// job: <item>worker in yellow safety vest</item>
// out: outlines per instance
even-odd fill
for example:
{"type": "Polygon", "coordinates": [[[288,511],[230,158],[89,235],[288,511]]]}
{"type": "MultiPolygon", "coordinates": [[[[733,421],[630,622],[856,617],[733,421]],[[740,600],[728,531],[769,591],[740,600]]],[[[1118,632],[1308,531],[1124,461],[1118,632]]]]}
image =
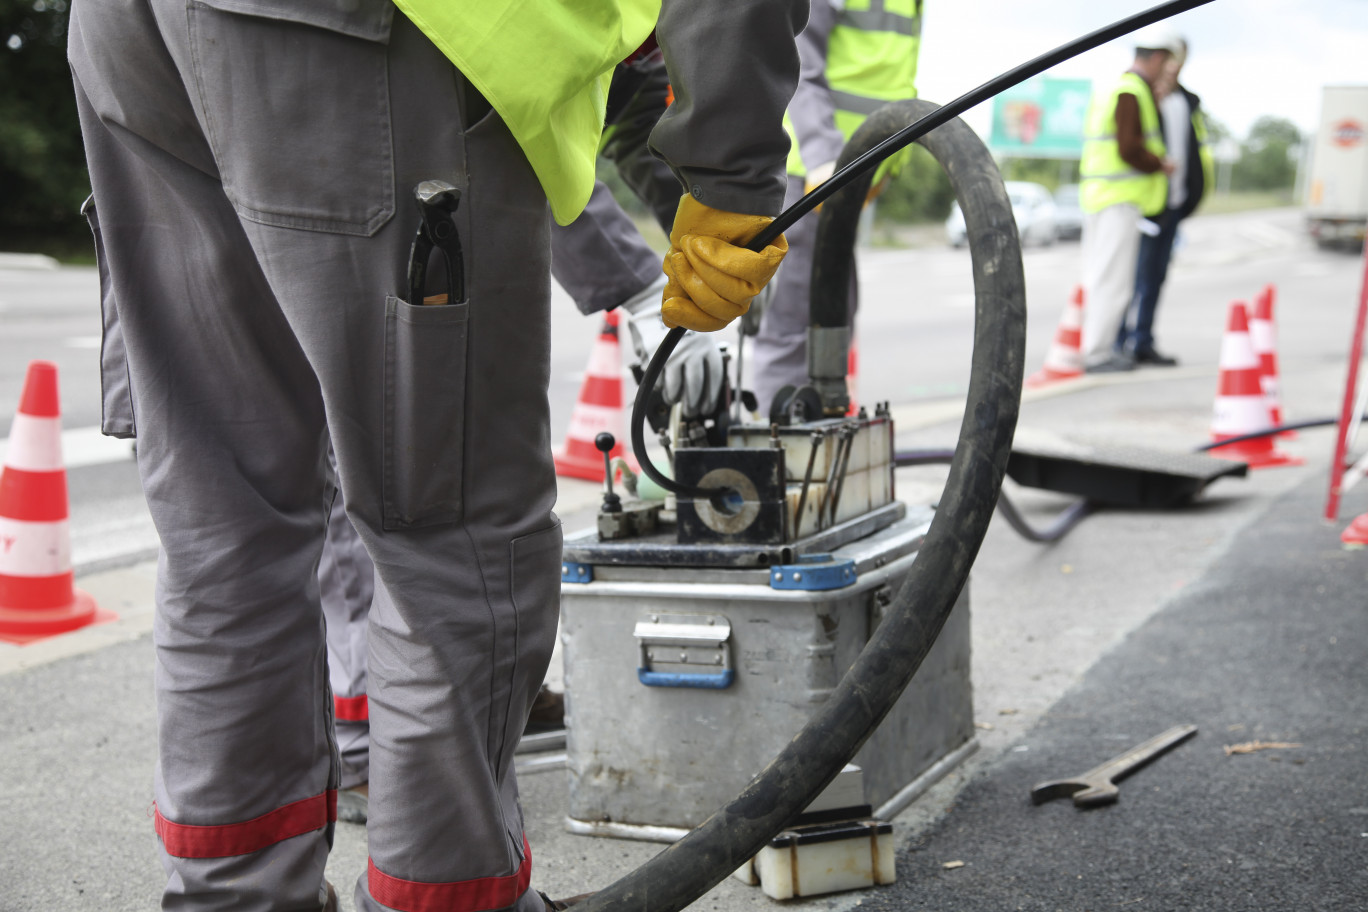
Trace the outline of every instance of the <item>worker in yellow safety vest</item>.
{"type": "MultiPolygon", "coordinates": [[[[888,102],[916,97],[915,81],[921,36],[923,0],[813,0],[808,25],[798,40],[803,74],[784,121],[793,139],[786,166],[789,178],[786,206],[830,177],[844,144],[868,116],[888,102]]],[[[755,391],[762,412],[768,412],[775,395],[787,385],[800,386],[808,382],[807,339],[810,282],[817,219],[802,220],[788,231],[790,254],[774,285],[773,300],[764,308],[755,342],[748,387],[755,391]]],[[[876,188],[905,161],[905,153],[887,160],[874,175],[876,188]]],[[[850,305],[852,321],[857,304],[856,280],[852,271],[850,305]]]]}
{"type": "Polygon", "coordinates": [[[1085,120],[1084,144],[1080,164],[1080,205],[1085,215],[1082,240],[1083,284],[1085,298],[1082,346],[1086,372],[1097,373],[1132,370],[1136,361],[1130,353],[1112,350],[1133,293],[1142,219],[1163,211],[1173,164],[1167,157],[1152,86],[1178,47],[1178,38],[1169,28],[1157,27],[1136,38],[1134,63],[1115,83],[1098,89],[1092,97],[1085,120]]]}
{"type": "Polygon", "coordinates": [[[338,493],[376,571],[367,650],[370,737],[369,861],[353,892],[360,911],[546,912],[551,903],[531,887],[532,867],[513,767],[514,750],[549,660],[556,628],[562,547],[549,430],[549,224],[571,222],[590,198],[610,72],[656,28],[677,100],[651,134],[651,148],[671,164],[683,190],[664,263],[663,321],[707,332],[727,326],[772,276],[787,249],[781,238],[757,254],[742,247],[781,209],[788,144],[780,119],[799,77],[795,38],[807,18],[805,0],[588,0],[584,2],[405,0],[82,0],[71,7],[69,53],[94,196],[86,209],[96,236],[106,326],[119,325],[127,358],[104,358],[106,432],[138,438],[139,472],[163,546],[156,594],[155,681],[158,715],[153,820],[165,872],[162,909],[337,910],[338,896],[323,877],[335,824],[339,770],[316,572],[330,507],[338,493]]]}
{"type": "Polygon", "coordinates": [[[1154,319],[1180,222],[1195,210],[1206,192],[1214,187],[1214,162],[1207,140],[1207,130],[1199,98],[1177,81],[1188,54],[1186,40],[1179,39],[1178,49],[1166,67],[1156,87],[1161,125],[1169,158],[1174,162],[1174,169],[1169,178],[1166,207],[1149,221],[1156,227],[1144,234],[1140,241],[1133,298],[1115,341],[1115,350],[1133,357],[1137,365],[1177,366],[1178,360],[1157,350],[1154,338],[1154,319]]]}

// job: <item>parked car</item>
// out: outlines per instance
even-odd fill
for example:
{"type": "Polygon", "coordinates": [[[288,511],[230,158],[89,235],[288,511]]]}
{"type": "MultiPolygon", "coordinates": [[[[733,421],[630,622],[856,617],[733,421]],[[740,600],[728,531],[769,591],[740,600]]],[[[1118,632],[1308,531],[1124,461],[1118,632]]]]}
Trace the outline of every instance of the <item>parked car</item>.
{"type": "MultiPolygon", "coordinates": [[[[1008,181],[1005,184],[1023,248],[1032,244],[1049,245],[1056,240],[1055,204],[1047,188],[1039,184],[1030,182],[1008,181]]],[[[947,238],[952,246],[960,247],[967,243],[966,228],[962,211],[956,202],[946,223],[947,238]]]]}
{"type": "Polygon", "coordinates": [[[1056,237],[1061,240],[1082,238],[1083,214],[1079,204],[1079,186],[1075,184],[1061,185],[1054,193],[1056,233],[1056,237]]]}

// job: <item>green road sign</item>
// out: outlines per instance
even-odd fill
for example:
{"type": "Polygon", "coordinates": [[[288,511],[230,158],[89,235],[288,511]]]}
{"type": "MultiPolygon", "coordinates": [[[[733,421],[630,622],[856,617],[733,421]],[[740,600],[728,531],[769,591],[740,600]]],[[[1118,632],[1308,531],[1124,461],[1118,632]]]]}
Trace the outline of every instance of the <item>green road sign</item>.
{"type": "Polygon", "coordinates": [[[1081,156],[1085,118],[1091,90],[1091,80],[1036,77],[998,95],[994,100],[990,147],[995,154],[1008,157],[1069,158],[1076,159],[1081,156]]]}

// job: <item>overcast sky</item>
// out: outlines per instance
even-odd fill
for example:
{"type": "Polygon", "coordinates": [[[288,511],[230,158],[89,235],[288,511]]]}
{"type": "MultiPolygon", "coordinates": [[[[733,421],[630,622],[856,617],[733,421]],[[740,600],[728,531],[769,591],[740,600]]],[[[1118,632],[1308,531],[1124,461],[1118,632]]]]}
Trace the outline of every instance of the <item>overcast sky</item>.
{"type": "MultiPolygon", "coordinates": [[[[1190,54],[1181,81],[1202,98],[1204,108],[1242,139],[1256,118],[1267,114],[1289,118],[1305,132],[1313,130],[1318,118],[1321,86],[1328,84],[1368,84],[1368,0],[1218,0],[1169,20],[1189,42],[1190,54]]],[[[1003,71],[1088,32],[1156,4],[1140,0],[926,0],[917,86],[922,97],[943,104],[1003,71]]],[[[1054,68],[1048,75],[1096,80],[1111,77],[1129,67],[1134,47],[1122,38],[1054,68]]],[[[966,114],[966,120],[986,139],[991,101],[966,114]]]]}

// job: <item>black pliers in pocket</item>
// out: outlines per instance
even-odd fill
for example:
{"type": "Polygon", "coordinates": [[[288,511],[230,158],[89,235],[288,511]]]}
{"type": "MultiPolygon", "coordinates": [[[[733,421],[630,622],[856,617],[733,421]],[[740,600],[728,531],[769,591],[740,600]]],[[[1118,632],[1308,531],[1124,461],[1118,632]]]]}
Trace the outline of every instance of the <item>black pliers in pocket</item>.
{"type": "Polygon", "coordinates": [[[426,180],[417,184],[414,190],[414,197],[420,212],[420,221],[411,250],[408,266],[408,301],[415,306],[424,304],[428,266],[434,247],[441,252],[445,261],[447,282],[447,294],[444,300],[433,301],[434,304],[461,303],[465,301],[464,271],[463,256],[455,217],[460,201],[460,189],[444,181],[426,180]]]}

